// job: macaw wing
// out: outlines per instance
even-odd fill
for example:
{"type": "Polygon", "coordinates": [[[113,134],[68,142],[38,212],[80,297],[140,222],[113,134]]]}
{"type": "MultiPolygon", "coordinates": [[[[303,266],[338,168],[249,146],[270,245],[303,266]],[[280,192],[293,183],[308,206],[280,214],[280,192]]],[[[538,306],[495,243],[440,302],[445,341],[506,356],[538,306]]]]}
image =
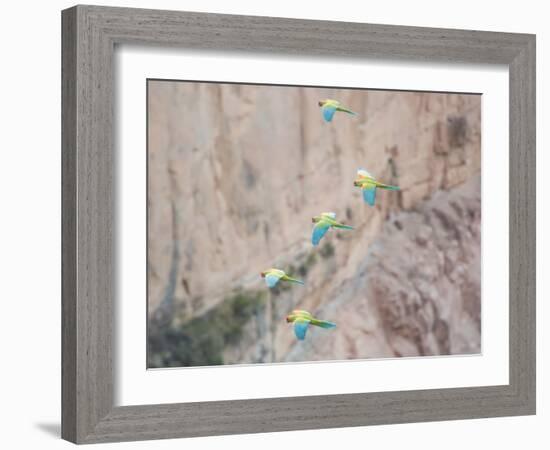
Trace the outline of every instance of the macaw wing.
{"type": "Polygon", "coordinates": [[[324,216],[329,217],[329,218],[334,219],[336,218],[336,214],[333,212],[325,212],[320,215],[324,216]]]}
{"type": "Polygon", "coordinates": [[[313,229],[312,236],[312,243],[314,246],[318,245],[323,236],[324,236],[329,229],[330,228],[330,224],[322,220],[318,222],[317,222],[313,229]]]}
{"type": "Polygon", "coordinates": [[[336,112],[336,106],[331,104],[327,104],[329,105],[324,105],[322,108],[323,118],[324,116],[325,121],[330,122],[331,122],[335,112],[336,112]]]}
{"type": "Polygon", "coordinates": [[[363,197],[364,201],[370,205],[370,206],[374,206],[375,202],[376,194],[376,186],[371,184],[365,184],[362,189],[363,197]]]}
{"type": "Polygon", "coordinates": [[[307,331],[310,321],[305,319],[296,319],[294,323],[294,330],[296,337],[300,340],[304,340],[306,335],[307,331]]]}
{"type": "Polygon", "coordinates": [[[272,288],[277,284],[281,277],[280,275],[269,273],[271,274],[266,275],[265,278],[266,285],[270,288],[272,288]]]}
{"type": "Polygon", "coordinates": [[[358,177],[362,179],[363,178],[369,178],[373,179],[374,178],[369,172],[364,169],[360,168],[357,172],[358,177]]]}

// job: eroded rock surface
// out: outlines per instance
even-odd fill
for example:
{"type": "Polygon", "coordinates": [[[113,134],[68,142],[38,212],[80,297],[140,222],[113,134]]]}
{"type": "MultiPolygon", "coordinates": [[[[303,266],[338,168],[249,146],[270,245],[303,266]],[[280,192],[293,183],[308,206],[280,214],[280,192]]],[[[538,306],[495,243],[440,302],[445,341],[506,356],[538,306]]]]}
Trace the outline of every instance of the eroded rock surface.
{"type": "Polygon", "coordinates": [[[474,352],[479,350],[479,248],[480,96],[471,95],[293,88],[195,83],[151,82],[149,87],[148,296],[151,329],[150,358],[151,365],[176,365],[193,342],[211,348],[197,364],[258,362],[474,352]],[[311,338],[299,347],[283,318],[295,306],[343,324],[332,332],[312,329],[311,338]],[[358,167],[365,167],[383,181],[401,186],[401,192],[380,191],[374,209],[364,204],[353,182],[358,167]],[[311,217],[323,211],[335,211],[339,219],[356,227],[353,232],[329,232],[318,248],[311,248],[311,217]],[[306,285],[267,292],[258,272],[269,267],[282,267],[306,280],[306,285]],[[332,123],[323,122],[316,101],[336,96],[359,116],[336,115],[332,123]],[[207,320],[223,323],[225,317],[243,325],[237,330],[203,331],[207,320]]]}
{"type": "Polygon", "coordinates": [[[336,354],[349,358],[463,354],[480,353],[480,272],[481,206],[479,177],[449,192],[440,191],[411,211],[403,211],[391,216],[382,229],[354,276],[340,285],[331,295],[334,300],[326,303],[318,313],[324,316],[338,318],[339,328],[330,334],[319,330],[314,338],[294,345],[287,355],[286,361],[300,361],[307,356],[312,359],[326,359],[336,354]]]}

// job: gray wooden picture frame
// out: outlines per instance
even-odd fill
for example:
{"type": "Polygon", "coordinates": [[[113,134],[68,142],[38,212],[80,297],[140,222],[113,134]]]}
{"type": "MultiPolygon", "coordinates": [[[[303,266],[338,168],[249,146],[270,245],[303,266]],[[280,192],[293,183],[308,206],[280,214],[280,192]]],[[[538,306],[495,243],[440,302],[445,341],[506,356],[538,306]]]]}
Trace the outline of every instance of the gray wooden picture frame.
{"type": "Polygon", "coordinates": [[[88,443],[278,431],[535,414],[535,35],[350,23],[88,6],[77,6],[62,11],[62,438],[77,443],[88,443]],[[423,61],[504,64],[509,67],[509,135],[510,139],[509,242],[510,246],[509,313],[509,384],[496,386],[244,400],[128,406],[114,406],[113,386],[114,240],[115,187],[113,58],[115,45],[128,43],[197,49],[362,58],[384,58],[423,61]]]}

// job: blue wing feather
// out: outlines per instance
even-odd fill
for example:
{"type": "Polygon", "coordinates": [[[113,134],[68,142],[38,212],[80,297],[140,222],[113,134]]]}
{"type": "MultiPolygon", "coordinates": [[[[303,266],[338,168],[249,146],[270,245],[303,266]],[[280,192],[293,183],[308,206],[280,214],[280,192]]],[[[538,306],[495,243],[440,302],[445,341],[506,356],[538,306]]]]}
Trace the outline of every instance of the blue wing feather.
{"type": "Polygon", "coordinates": [[[331,226],[327,224],[322,222],[318,222],[313,229],[312,238],[312,243],[314,246],[318,245],[323,236],[324,236],[330,227],[331,226]]]}
{"type": "Polygon", "coordinates": [[[306,334],[310,321],[301,319],[303,320],[296,320],[294,323],[294,329],[296,337],[300,340],[304,340],[306,335],[306,334]]]}
{"type": "Polygon", "coordinates": [[[273,274],[269,274],[265,276],[265,281],[267,285],[269,288],[273,288],[278,282],[280,278],[280,277],[277,276],[273,274]]]}
{"type": "Polygon", "coordinates": [[[362,191],[363,193],[363,198],[365,202],[374,207],[376,195],[376,186],[365,186],[362,191]]]}
{"type": "Polygon", "coordinates": [[[334,106],[323,106],[322,109],[324,119],[328,122],[331,122],[334,115],[336,111],[336,107],[334,106]]]}

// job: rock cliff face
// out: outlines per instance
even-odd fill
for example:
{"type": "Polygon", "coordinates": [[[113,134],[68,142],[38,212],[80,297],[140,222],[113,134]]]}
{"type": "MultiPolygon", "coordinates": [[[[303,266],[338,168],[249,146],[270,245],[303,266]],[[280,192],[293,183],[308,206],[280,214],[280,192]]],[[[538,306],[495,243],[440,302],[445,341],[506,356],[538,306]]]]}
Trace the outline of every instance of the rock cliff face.
{"type": "Polygon", "coordinates": [[[148,201],[149,365],[168,366],[471,353],[480,351],[480,96],[470,95],[237,85],[154,81],[149,84],[148,201]],[[284,317],[296,306],[339,323],[336,330],[311,329],[305,342],[298,344],[284,317]],[[379,191],[374,209],[364,204],[353,182],[358,167],[364,167],[383,181],[401,186],[400,192],[379,191]],[[311,217],[323,211],[335,211],[339,219],[356,227],[353,232],[329,232],[317,249],[310,244],[311,217]],[[268,267],[280,267],[306,280],[306,286],[280,287],[268,292],[258,274],[268,267]],[[323,123],[316,101],[323,98],[337,98],[359,114],[357,118],[337,113],[332,123],[323,123]]]}
{"type": "Polygon", "coordinates": [[[480,349],[480,227],[481,207],[479,178],[475,178],[466,184],[449,192],[439,191],[429,201],[419,203],[414,210],[399,212],[386,222],[353,277],[341,283],[331,295],[332,299],[323,306],[319,314],[329,317],[338,316],[341,327],[330,335],[319,330],[314,338],[292,346],[286,353],[286,361],[299,361],[305,359],[330,359],[332,355],[343,355],[347,358],[357,358],[478,353],[480,349]]]}

